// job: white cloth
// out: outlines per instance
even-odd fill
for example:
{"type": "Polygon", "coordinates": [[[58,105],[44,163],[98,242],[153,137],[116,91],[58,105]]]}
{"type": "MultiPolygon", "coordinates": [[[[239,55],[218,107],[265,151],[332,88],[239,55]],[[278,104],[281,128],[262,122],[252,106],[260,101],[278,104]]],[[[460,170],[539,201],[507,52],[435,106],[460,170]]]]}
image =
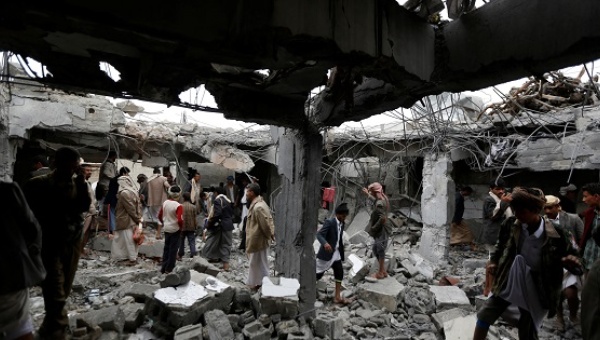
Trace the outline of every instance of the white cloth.
{"type": "Polygon", "coordinates": [[[268,248],[252,253],[248,253],[249,261],[249,271],[248,278],[246,284],[250,286],[257,286],[262,285],[262,281],[265,276],[269,276],[269,271],[268,252],[269,248],[268,248]]]}
{"type": "Polygon", "coordinates": [[[112,241],[111,250],[111,259],[118,261],[125,260],[136,261],[138,254],[138,246],[134,243],[133,238],[133,230],[130,228],[122,230],[116,230],[112,241]]]}
{"type": "MultiPolygon", "coordinates": [[[[497,214],[500,209],[501,201],[501,199],[496,195],[490,191],[489,194],[494,200],[496,202],[496,206],[493,211],[493,216],[497,214]]],[[[513,216],[514,215],[511,208],[509,207],[505,210],[504,215],[504,217],[505,219],[513,216]]]]}
{"type": "Polygon", "coordinates": [[[526,263],[525,259],[520,255],[516,255],[510,270],[505,289],[499,295],[499,297],[523,309],[528,311],[531,315],[535,327],[539,330],[548,311],[542,307],[536,285],[535,285],[530,267],[526,263]]]}
{"type": "Polygon", "coordinates": [[[341,256],[339,250],[340,237],[342,232],[341,227],[342,225],[340,221],[336,219],[338,234],[338,236],[336,244],[331,246],[335,246],[334,251],[331,259],[328,261],[317,258],[316,267],[316,273],[322,273],[328,270],[332,266],[335,261],[341,260],[341,256]]]}
{"type": "Polygon", "coordinates": [[[241,220],[243,221],[245,217],[246,217],[248,213],[247,200],[246,194],[247,192],[247,188],[244,189],[244,194],[240,201],[242,205],[242,209],[241,220]]]}
{"type": "Polygon", "coordinates": [[[30,306],[29,299],[29,289],[25,288],[17,291],[6,294],[0,294],[0,335],[4,332],[11,333],[17,330],[17,329],[29,316],[29,310],[30,306]]]}

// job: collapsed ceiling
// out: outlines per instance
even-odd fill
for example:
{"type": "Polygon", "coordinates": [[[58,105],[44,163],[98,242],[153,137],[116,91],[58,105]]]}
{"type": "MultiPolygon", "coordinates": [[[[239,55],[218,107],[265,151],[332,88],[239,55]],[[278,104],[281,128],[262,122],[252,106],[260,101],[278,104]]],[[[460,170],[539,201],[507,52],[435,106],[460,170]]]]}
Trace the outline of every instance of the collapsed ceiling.
{"type": "Polygon", "coordinates": [[[243,1],[223,0],[173,2],[155,1],[11,1],[4,4],[0,17],[0,48],[34,59],[45,65],[51,74],[40,75],[40,82],[68,90],[146,100],[180,106],[179,93],[204,83],[227,118],[292,127],[305,126],[309,121],[318,125],[338,125],[345,121],[357,120],[398,107],[408,107],[426,95],[474,89],[595,59],[600,56],[600,2],[593,0],[572,1],[516,0],[494,1],[454,21],[433,25],[402,7],[394,0],[365,1],[361,0],[340,1],[272,0],[243,1]],[[107,62],[120,72],[120,80],[115,81],[99,68],[99,62],[107,62]],[[327,88],[306,105],[309,92],[322,84],[327,88]]]}

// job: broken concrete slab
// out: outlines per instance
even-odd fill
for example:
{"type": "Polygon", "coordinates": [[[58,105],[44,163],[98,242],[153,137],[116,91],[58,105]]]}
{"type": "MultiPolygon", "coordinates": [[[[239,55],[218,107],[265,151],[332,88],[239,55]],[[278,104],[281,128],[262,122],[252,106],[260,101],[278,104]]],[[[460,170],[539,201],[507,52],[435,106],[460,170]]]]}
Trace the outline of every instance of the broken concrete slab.
{"type": "Polygon", "coordinates": [[[470,302],[464,291],[462,291],[459,287],[455,286],[430,286],[429,288],[431,292],[435,295],[436,307],[436,311],[438,312],[454,308],[463,308],[469,310],[473,309],[470,302]]]}
{"type": "Polygon", "coordinates": [[[297,279],[293,279],[282,277],[264,277],[262,282],[261,295],[264,297],[284,297],[297,296],[300,285],[299,281],[297,279]]]}
{"type": "Polygon", "coordinates": [[[149,300],[150,300],[154,297],[154,293],[161,287],[157,285],[142,284],[138,283],[134,283],[134,284],[127,288],[124,293],[125,296],[132,296],[136,302],[144,303],[149,300]]]}
{"type": "Polygon", "coordinates": [[[373,239],[366,231],[362,230],[352,235],[349,239],[349,243],[358,245],[359,244],[365,244],[365,245],[373,243],[373,239]]]}
{"type": "Polygon", "coordinates": [[[145,243],[139,246],[138,250],[138,254],[142,255],[148,258],[162,258],[164,249],[164,240],[156,240],[156,241],[145,243]]]}
{"type": "Polygon", "coordinates": [[[470,312],[460,308],[455,308],[437,313],[432,314],[431,317],[435,326],[439,330],[443,329],[445,322],[450,321],[457,318],[464,317],[470,314],[470,312]]]}
{"type": "Polygon", "coordinates": [[[477,321],[477,317],[475,313],[467,316],[455,318],[445,322],[443,326],[446,340],[468,340],[472,339],[477,321]]]}
{"type": "Polygon", "coordinates": [[[343,331],[343,325],[344,321],[341,317],[328,314],[320,314],[314,321],[314,331],[316,336],[323,338],[335,340],[341,338],[343,331]]]}
{"type": "Polygon", "coordinates": [[[177,330],[174,335],[174,340],[203,340],[203,329],[202,324],[193,324],[195,325],[190,325],[182,327],[177,330]]]}
{"type": "Polygon", "coordinates": [[[419,287],[415,286],[411,286],[406,289],[404,293],[404,302],[407,307],[413,308],[416,313],[420,313],[429,315],[435,311],[435,299],[434,294],[430,291],[426,289],[419,287]]]}
{"type": "Polygon", "coordinates": [[[226,315],[223,311],[219,310],[212,310],[204,313],[205,326],[207,330],[209,340],[231,340],[235,339],[235,335],[232,328],[226,315]]]}
{"type": "Polygon", "coordinates": [[[104,331],[114,331],[118,333],[122,333],[124,328],[125,322],[125,315],[123,311],[120,306],[114,306],[110,307],[91,311],[75,316],[75,319],[82,319],[86,323],[93,326],[99,326],[104,331]]]}
{"type": "Polygon", "coordinates": [[[365,262],[366,261],[361,260],[358,256],[354,254],[350,254],[347,258],[352,265],[352,266],[349,272],[350,280],[354,284],[361,282],[370,271],[370,265],[365,262]]]}
{"type": "Polygon", "coordinates": [[[270,315],[275,314],[280,314],[283,320],[293,318],[298,314],[299,302],[298,291],[300,287],[298,280],[281,277],[265,277],[260,291],[260,303],[261,313],[270,315]]]}
{"type": "Polygon", "coordinates": [[[160,282],[161,288],[171,287],[175,287],[186,284],[186,283],[190,282],[191,277],[190,275],[190,271],[188,268],[177,266],[172,272],[167,274],[160,282]]]}
{"type": "Polygon", "coordinates": [[[157,290],[154,295],[155,299],[160,301],[170,308],[181,308],[190,307],[200,300],[206,297],[208,294],[204,287],[193,282],[189,282],[176,288],[172,287],[168,287],[157,290]]]}
{"type": "Polygon", "coordinates": [[[400,300],[401,293],[404,291],[405,287],[392,277],[388,277],[380,280],[374,283],[365,283],[359,286],[357,290],[357,293],[360,298],[371,303],[380,308],[386,308],[390,313],[395,311],[400,300]]]}
{"type": "Polygon", "coordinates": [[[401,262],[402,267],[405,268],[410,276],[411,277],[412,277],[416,276],[419,272],[418,268],[414,266],[413,265],[409,259],[403,259],[401,262]]]}
{"type": "Polygon", "coordinates": [[[352,220],[350,224],[344,231],[349,235],[354,235],[359,232],[365,230],[365,228],[369,222],[370,218],[370,213],[367,209],[363,207],[358,211],[352,220]]]}
{"type": "Polygon", "coordinates": [[[478,259],[472,258],[474,259],[464,259],[463,264],[463,269],[468,272],[473,272],[475,269],[480,268],[485,268],[487,264],[488,260],[484,259],[478,259]]]}
{"type": "Polygon", "coordinates": [[[300,332],[300,328],[297,321],[293,320],[285,320],[276,324],[276,331],[278,335],[278,340],[284,340],[288,339],[290,335],[294,334],[298,334],[300,332]]]}
{"type": "Polygon", "coordinates": [[[141,326],[144,321],[144,312],[145,304],[141,303],[130,303],[128,304],[122,305],[122,309],[124,314],[125,320],[124,327],[124,331],[129,332],[135,332],[137,328],[141,326]]]}

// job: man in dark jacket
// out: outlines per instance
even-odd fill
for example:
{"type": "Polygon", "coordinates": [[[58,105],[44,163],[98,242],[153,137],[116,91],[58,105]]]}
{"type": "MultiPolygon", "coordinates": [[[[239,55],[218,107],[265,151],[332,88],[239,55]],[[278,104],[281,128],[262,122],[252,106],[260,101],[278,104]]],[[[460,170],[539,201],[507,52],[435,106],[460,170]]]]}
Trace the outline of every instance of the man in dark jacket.
{"type": "Polygon", "coordinates": [[[84,175],[80,167],[80,155],[74,148],[64,147],[57,150],[55,156],[55,170],[48,174],[30,179],[24,186],[24,192],[31,209],[39,222],[42,230],[42,260],[48,274],[41,284],[46,313],[39,331],[41,339],[65,339],[67,328],[69,324],[65,304],[71,290],[80,255],[82,238],[83,222],[83,213],[89,210],[91,201],[84,175]],[[73,177],[76,172],[78,177],[73,177]]]}
{"type": "Polygon", "coordinates": [[[583,201],[589,208],[584,213],[584,231],[579,243],[584,264],[586,271],[589,271],[596,260],[600,259],[600,212],[600,183],[590,183],[583,186],[582,191],[583,197],[583,201]]]}
{"type": "Polygon", "coordinates": [[[513,214],[509,204],[510,202],[510,193],[505,193],[505,183],[503,179],[499,178],[491,182],[489,194],[484,200],[483,207],[483,217],[485,224],[478,241],[487,246],[488,250],[492,250],[498,239],[500,227],[504,220],[512,216],[513,214]]]}
{"type": "Polygon", "coordinates": [[[325,220],[324,224],[317,234],[317,239],[321,245],[317,255],[316,266],[317,280],[321,279],[324,274],[329,268],[333,268],[335,281],[336,281],[334,303],[345,304],[351,302],[341,297],[341,286],[343,278],[343,268],[342,263],[344,260],[344,249],[342,237],[345,219],[349,212],[346,203],[341,203],[335,210],[336,217],[325,220]]]}

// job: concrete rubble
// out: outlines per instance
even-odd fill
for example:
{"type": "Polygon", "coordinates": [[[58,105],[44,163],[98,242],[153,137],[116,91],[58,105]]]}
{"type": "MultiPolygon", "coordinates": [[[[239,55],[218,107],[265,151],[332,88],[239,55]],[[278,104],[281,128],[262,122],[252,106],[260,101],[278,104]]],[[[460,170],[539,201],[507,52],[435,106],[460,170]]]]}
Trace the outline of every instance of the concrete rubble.
{"type": "MultiPolygon", "coordinates": [[[[329,270],[317,284],[317,300],[314,309],[304,314],[299,313],[299,280],[275,275],[264,278],[262,288],[257,292],[250,291],[244,284],[247,273],[247,261],[242,251],[232,250],[231,271],[226,271],[198,256],[181,260],[172,274],[160,275],[158,259],[142,256],[135,267],[126,267],[114,263],[105,249],[111,243],[102,233],[89,242],[93,250],[80,263],[72,293],[67,305],[74,339],[259,339],[297,340],[320,339],[449,339],[453,340],[470,339],[474,328],[477,308],[485,302],[482,292],[488,253],[483,250],[473,252],[451,247],[448,260],[434,264],[421,256],[419,246],[408,243],[391,242],[387,250],[388,278],[374,281],[368,276],[375,268],[369,244],[351,242],[352,237],[347,239],[342,296],[352,302],[346,305],[333,304],[334,285],[333,272],[329,270]]],[[[489,339],[517,339],[516,330],[508,318],[498,322],[491,330],[489,339]]],[[[38,326],[43,318],[43,302],[39,288],[33,288],[31,296],[33,321],[38,326]]],[[[540,339],[559,339],[551,320],[546,320],[540,334],[540,339]]],[[[410,220],[394,230],[393,240],[405,230],[416,229],[415,222],[410,220]]],[[[569,326],[563,338],[580,339],[580,329],[569,326]]],[[[153,230],[146,230],[148,247],[156,242],[153,230]]],[[[239,242],[239,232],[234,232],[234,246],[239,242]]],[[[203,244],[199,238],[197,244],[200,250],[203,244]]]]}

